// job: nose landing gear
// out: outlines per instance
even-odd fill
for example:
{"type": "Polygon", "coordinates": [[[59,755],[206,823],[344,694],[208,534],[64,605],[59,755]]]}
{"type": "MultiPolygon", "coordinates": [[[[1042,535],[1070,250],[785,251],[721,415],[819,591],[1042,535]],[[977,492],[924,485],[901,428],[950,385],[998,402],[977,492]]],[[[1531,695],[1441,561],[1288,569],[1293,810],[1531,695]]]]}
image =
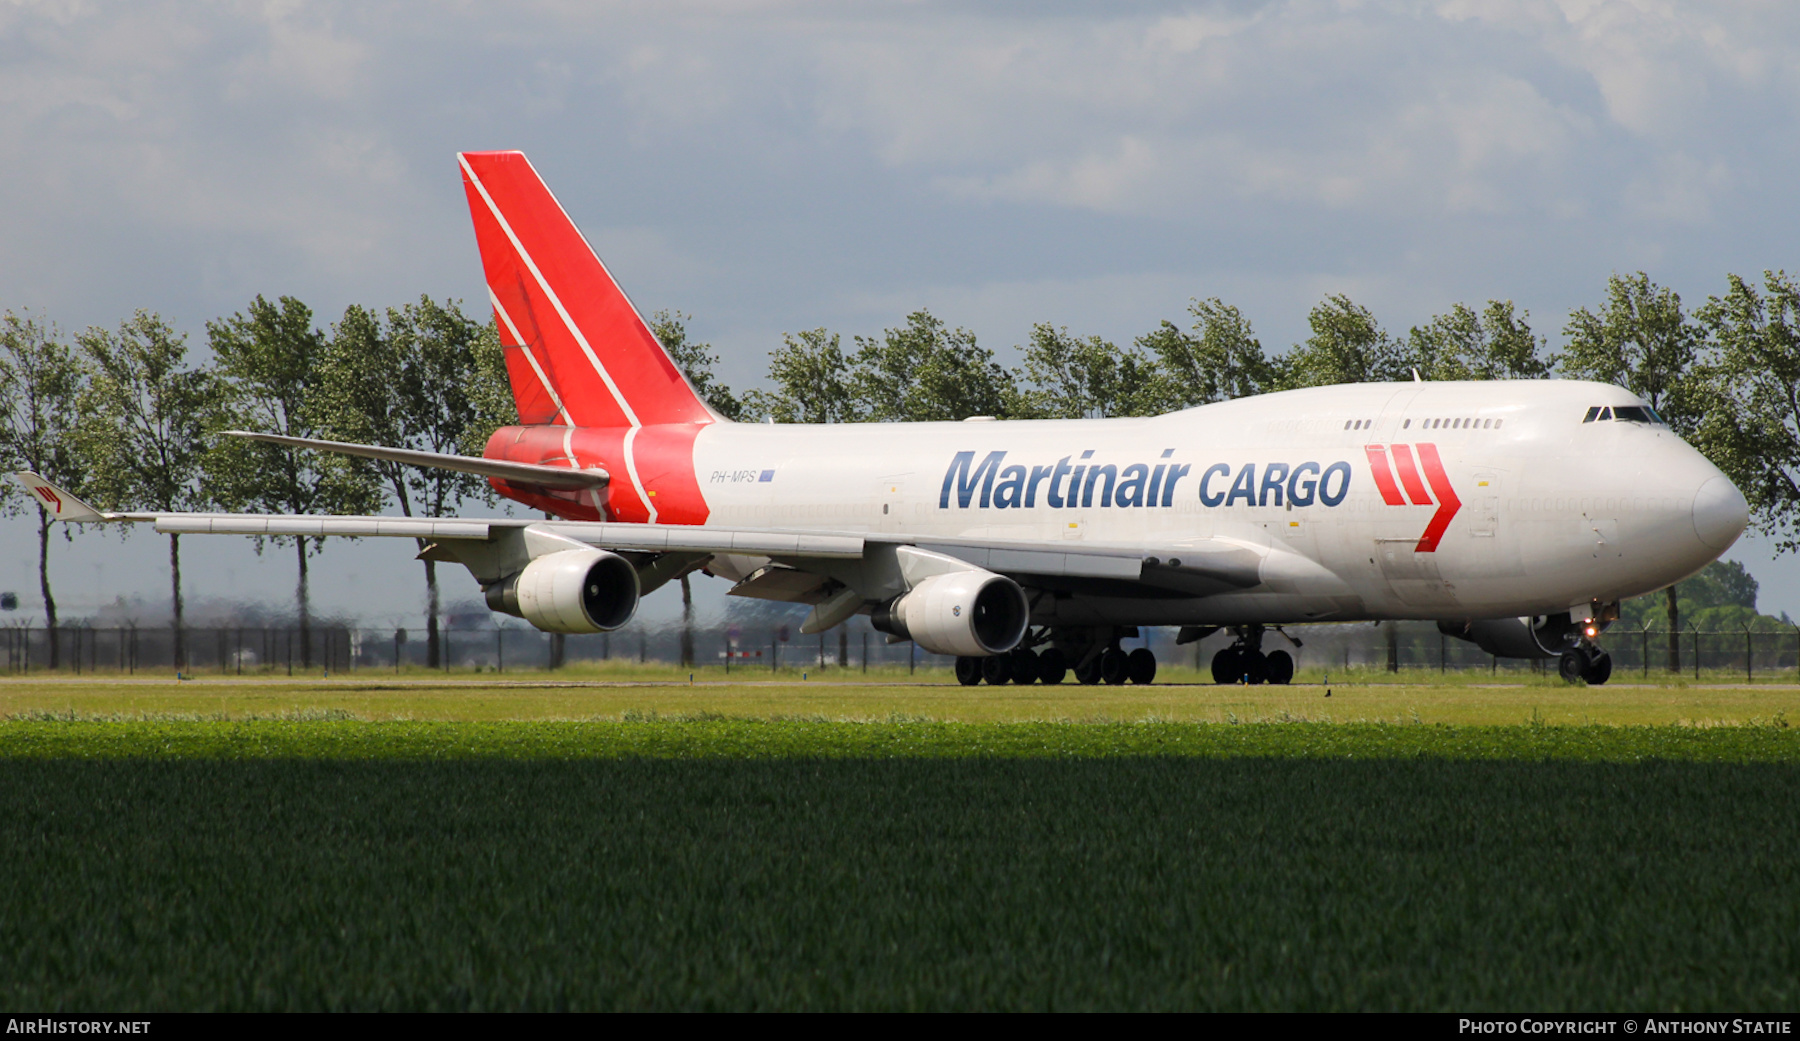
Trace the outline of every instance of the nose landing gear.
{"type": "Polygon", "coordinates": [[[1558,661],[1558,671],[1561,678],[1570,683],[1580,680],[1594,686],[1602,685],[1611,677],[1612,665],[1609,653],[1590,644],[1583,643],[1563,653],[1558,661]]]}
{"type": "MultiPolygon", "coordinates": [[[[1231,628],[1237,639],[1231,646],[1221,650],[1214,656],[1211,668],[1214,681],[1219,685],[1242,683],[1255,685],[1265,683],[1284,685],[1290,683],[1295,671],[1294,657],[1284,650],[1275,650],[1265,654],[1261,648],[1264,625],[1246,625],[1231,628]]],[[[1283,636],[1299,647],[1299,641],[1283,632],[1283,636]]]]}

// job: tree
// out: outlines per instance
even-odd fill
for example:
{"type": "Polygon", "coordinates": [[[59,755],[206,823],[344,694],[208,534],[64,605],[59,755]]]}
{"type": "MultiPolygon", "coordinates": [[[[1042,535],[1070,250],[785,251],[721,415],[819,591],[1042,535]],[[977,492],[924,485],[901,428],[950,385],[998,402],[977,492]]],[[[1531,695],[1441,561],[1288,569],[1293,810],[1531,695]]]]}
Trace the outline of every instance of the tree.
{"type": "MultiPolygon", "coordinates": [[[[1607,301],[1597,313],[1581,307],[1571,313],[1565,333],[1569,340],[1561,362],[1564,376],[1620,385],[1641,397],[1685,437],[1699,429],[1704,397],[1696,369],[1701,338],[1699,328],[1684,315],[1678,294],[1653,284],[1642,271],[1630,276],[1610,276],[1607,287],[1607,301]]],[[[1666,591],[1669,672],[1680,672],[1679,642],[1675,634],[1679,615],[1678,588],[1672,584],[1666,591]]]]}
{"type": "Polygon", "coordinates": [[[1075,418],[1155,414],[1155,404],[1148,393],[1150,364],[1137,350],[1123,350],[1095,335],[1082,340],[1046,322],[1034,325],[1029,344],[1023,351],[1023,376],[1028,386],[1014,387],[1007,412],[1018,418],[1075,418]]]}
{"type": "MultiPolygon", "coordinates": [[[[187,366],[186,335],[177,333],[159,315],[141,309],[114,332],[93,326],[77,339],[91,366],[91,378],[80,407],[96,421],[79,429],[76,446],[88,463],[89,473],[83,487],[103,508],[168,512],[203,509],[215,500],[201,480],[209,426],[220,403],[220,384],[209,370],[187,366]]],[[[178,669],[185,665],[179,534],[169,533],[173,617],[174,659],[178,669]]]]}
{"type": "Polygon", "coordinates": [[[1425,379],[1437,380],[1548,379],[1556,359],[1543,353],[1544,340],[1533,333],[1528,322],[1529,312],[1515,314],[1512,301],[1490,301],[1480,314],[1458,302],[1448,314],[1437,316],[1423,326],[1411,329],[1408,339],[1409,354],[1425,379]]]}
{"type": "Polygon", "coordinates": [[[1614,384],[1628,389],[1646,401],[1685,437],[1697,430],[1704,408],[1704,397],[1696,378],[1702,337],[1700,328],[1684,314],[1678,293],[1652,283],[1642,271],[1630,276],[1608,278],[1606,303],[1597,313],[1581,307],[1572,312],[1565,330],[1568,341],[1560,363],[1564,377],[1614,384]]]}
{"type": "Polygon", "coordinates": [[[1010,374],[994,361],[993,352],[979,346],[973,333],[963,328],[949,330],[943,322],[922,309],[909,315],[905,327],[886,329],[881,338],[856,337],[857,350],[852,360],[853,409],[859,419],[878,421],[962,420],[975,415],[1004,416],[1011,382],[1010,374]]]}
{"type": "MultiPolygon", "coordinates": [[[[80,357],[58,338],[57,331],[28,316],[22,317],[8,311],[0,321],[0,465],[7,471],[27,469],[71,490],[81,488],[85,474],[77,450],[78,402],[85,389],[86,371],[80,357]]],[[[41,504],[35,504],[38,520],[38,567],[50,647],[50,668],[60,666],[57,607],[49,579],[48,550],[53,518],[41,504]]],[[[10,480],[0,482],[0,509],[10,516],[24,511],[27,501],[10,480]]]]}
{"type": "Polygon", "coordinates": [[[1189,312],[1194,318],[1191,334],[1164,320],[1158,329],[1136,340],[1138,346],[1152,355],[1154,362],[1146,395],[1154,404],[1154,413],[1255,395],[1274,388],[1276,371],[1254,334],[1251,324],[1238,309],[1215,298],[1191,301],[1189,312]]]}
{"type": "MultiPolygon", "coordinates": [[[[324,381],[326,338],[313,324],[312,311],[299,300],[285,296],[273,303],[258,295],[244,312],[207,324],[223,395],[214,430],[229,427],[303,438],[328,437],[334,432],[327,403],[317,393],[324,381]]],[[[255,508],[277,513],[373,513],[380,503],[375,484],[367,469],[337,455],[299,450],[232,437],[219,437],[206,463],[218,498],[232,509],[255,508]]],[[[282,536],[295,545],[298,568],[296,598],[303,666],[311,664],[308,556],[322,550],[323,537],[282,536]]],[[[380,382],[392,381],[392,374],[381,374],[380,382]]]]}
{"type": "Polygon", "coordinates": [[[1279,361],[1277,383],[1288,388],[1367,382],[1397,381],[1410,378],[1410,364],[1403,345],[1382,329],[1370,311],[1338,293],[1317,304],[1308,315],[1312,336],[1303,344],[1297,345],[1279,361]]]}
{"type": "Polygon", "coordinates": [[[1717,365],[1709,371],[1705,397],[1710,403],[1695,439],[1747,495],[1756,527],[1776,539],[1778,553],[1800,549],[1800,287],[1783,272],[1764,272],[1764,293],[1738,275],[1728,275],[1729,289],[1723,298],[1712,297],[1695,313],[1717,354],[1717,365]]]}
{"type": "Polygon", "coordinates": [[[712,371],[719,358],[707,343],[689,341],[685,323],[692,320],[692,315],[666,309],[655,312],[650,323],[652,332],[701,398],[721,416],[731,420],[743,419],[743,406],[726,385],[716,379],[712,371]]]}
{"type": "Polygon", "coordinates": [[[744,395],[744,412],[747,417],[766,418],[779,423],[835,423],[852,421],[856,418],[849,363],[842,349],[839,335],[821,327],[796,334],[784,334],[782,348],[770,354],[769,378],[775,385],[774,391],[750,390],[744,395]]]}
{"type": "MultiPolygon", "coordinates": [[[[386,311],[385,319],[360,305],[348,308],[322,351],[314,400],[320,428],[330,438],[438,453],[481,455],[493,430],[518,421],[494,328],[465,317],[456,301],[441,304],[423,295],[417,303],[386,311]]],[[[492,504],[495,495],[485,479],[477,475],[371,459],[358,468],[375,475],[404,516],[441,516],[462,500],[474,496],[492,504]]],[[[440,595],[434,559],[422,560],[426,581],[427,665],[434,668],[441,664],[440,595]]]]}
{"type": "MultiPolygon", "coordinates": [[[[1739,562],[1718,559],[1699,573],[1677,583],[1686,626],[1711,631],[1741,630],[1747,628],[1763,631],[1785,627],[1782,620],[1757,612],[1759,584],[1739,562]]],[[[1660,597],[1644,596],[1625,601],[1621,606],[1620,626],[1627,630],[1648,628],[1663,624],[1664,603],[1660,597]]]]}

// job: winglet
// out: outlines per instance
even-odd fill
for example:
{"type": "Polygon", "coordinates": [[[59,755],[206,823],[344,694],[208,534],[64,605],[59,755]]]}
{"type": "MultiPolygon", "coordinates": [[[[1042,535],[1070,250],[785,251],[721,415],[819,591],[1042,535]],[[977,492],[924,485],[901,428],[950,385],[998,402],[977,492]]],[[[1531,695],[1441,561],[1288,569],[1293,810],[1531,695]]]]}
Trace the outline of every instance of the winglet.
{"type": "Polygon", "coordinates": [[[106,521],[109,517],[67,491],[59,488],[38,474],[26,471],[14,473],[12,478],[29,492],[56,520],[71,523],[88,523],[106,521]]]}

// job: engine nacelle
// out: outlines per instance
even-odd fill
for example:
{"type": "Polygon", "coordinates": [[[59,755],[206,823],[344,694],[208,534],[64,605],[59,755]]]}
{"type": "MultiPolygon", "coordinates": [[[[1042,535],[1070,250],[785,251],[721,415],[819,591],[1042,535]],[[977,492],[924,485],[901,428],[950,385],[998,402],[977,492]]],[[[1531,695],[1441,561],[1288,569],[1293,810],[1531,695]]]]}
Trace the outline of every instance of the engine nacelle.
{"type": "Polygon", "coordinates": [[[932,653],[963,656],[991,656],[1012,650],[1024,636],[1029,620],[1029,606],[1023,590],[1011,579],[979,568],[927,576],[904,594],[875,609],[871,622],[877,630],[911,639],[922,648],[932,653]]]}
{"type": "Polygon", "coordinates": [[[1474,643],[1486,652],[1500,657],[1538,659],[1556,658],[1576,645],[1584,634],[1584,627],[1592,623],[1573,619],[1569,612],[1552,615],[1475,620],[1468,622],[1438,622],[1440,632],[1474,643]]]}
{"type": "Polygon", "coordinates": [[[491,609],[522,617],[540,630],[557,633],[586,634],[617,630],[633,617],[641,594],[637,572],[631,563],[619,555],[599,549],[568,549],[533,559],[520,573],[490,587],[485,593],[491,609]]]}

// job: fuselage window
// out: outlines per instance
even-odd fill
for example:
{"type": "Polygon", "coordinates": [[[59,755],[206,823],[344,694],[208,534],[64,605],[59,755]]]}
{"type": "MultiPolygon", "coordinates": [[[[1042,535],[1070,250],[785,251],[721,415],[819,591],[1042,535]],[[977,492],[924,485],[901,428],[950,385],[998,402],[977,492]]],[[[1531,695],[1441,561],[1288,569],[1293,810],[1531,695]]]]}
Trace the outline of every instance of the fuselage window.
{"type": "Polygon", "coordinates": [[[1344,429],[1348,430],[1352,429],[1352,421],[1346,421],[1344,429]]]}
{"type": "Polygon", "coordinates": [[[1410,419],[1403,420],[1403,429],[1410,429],[1410,419]]]}
{"type": "Polygon", "coordinates": [[[1501,419],[1495,419],[1493,425],[1496,430],[1502,426],[1503,420],[1501,419]]]}

